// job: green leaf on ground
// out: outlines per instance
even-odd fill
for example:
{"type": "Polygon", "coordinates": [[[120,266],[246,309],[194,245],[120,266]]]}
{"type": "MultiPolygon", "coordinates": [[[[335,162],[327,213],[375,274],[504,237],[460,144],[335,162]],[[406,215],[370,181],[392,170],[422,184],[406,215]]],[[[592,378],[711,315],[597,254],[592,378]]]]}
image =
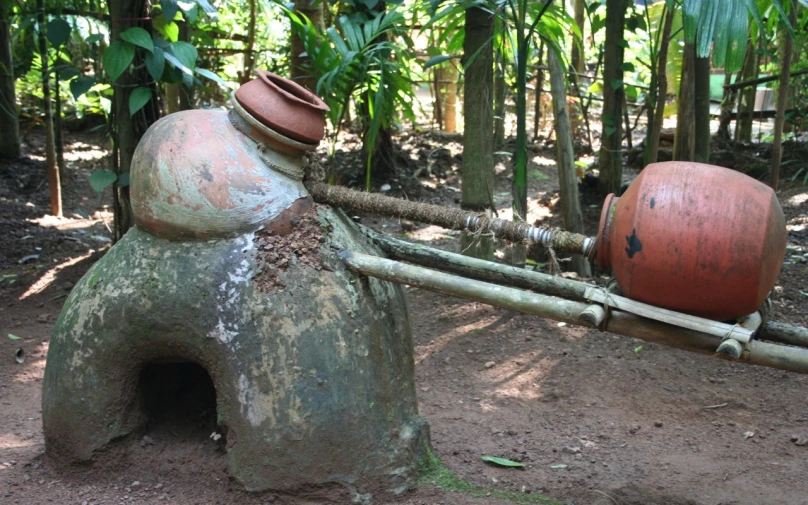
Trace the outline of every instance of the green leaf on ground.
{"type": "Polygon", "coordinates": [[[14,340],[19,340],[22,338],[20,337],[9,333],[8,336],[9,339],[14,340]]]}
{"type": "Polygon", "coordinates": [[[510,460],[509,459],[490,456],[482,456],[481,459],[486,462],[499,466],[506,467],[520,468],[524,468],[525,465],[522,463],[510,460]]]}

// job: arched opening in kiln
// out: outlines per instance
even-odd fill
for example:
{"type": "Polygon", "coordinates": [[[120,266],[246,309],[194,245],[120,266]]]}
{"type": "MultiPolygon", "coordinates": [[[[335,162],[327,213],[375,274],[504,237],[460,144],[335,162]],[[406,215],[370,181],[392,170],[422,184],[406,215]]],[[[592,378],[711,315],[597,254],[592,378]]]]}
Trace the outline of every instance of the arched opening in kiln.
{"type": "Polygon", "coordinates": [[[146,419],[144,426],[146,435],[154,439],[201,442],[209,440],[214,433],[222,435],[221,439],[214,437],[218,443],[224,442],[224,435],[217,425],[216,392],[212,379],[206,370],[200,365],[190,362],[179,362],[175,363],[150,363],[141,370],[139,387],[141,411],[146,419]]]}

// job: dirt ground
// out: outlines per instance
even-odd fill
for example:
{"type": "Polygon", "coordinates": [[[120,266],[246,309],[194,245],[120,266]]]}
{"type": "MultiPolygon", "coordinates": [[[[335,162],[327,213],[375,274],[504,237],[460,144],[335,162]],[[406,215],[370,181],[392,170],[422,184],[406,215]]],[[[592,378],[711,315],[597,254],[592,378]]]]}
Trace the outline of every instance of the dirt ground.
{"type": "MultiPolygon", "coordinates": [[[[397,499],[401,505],[549,503],[608,505],[713,505],[808,504],[808,377],[775,370],[741,365],[626,338],[573,327],[409,288],[411,302],[420,412],[430,423],[434,453],[445,467],[423,478],[420,488],[397,499]],[[525,463],[523,471],[485,465],[482,455],[505,457],[525,463]]],[[[69,136],[64,219],[46,218],[48,203],[39,136],[29,138],[26,158],[0,165],[0,480],[0,504],[210,504],[321,503],[316,495],[297,500],[273,494],[249,495],[228,479],[222,446],[200,430],[160,429],[115,448],[115,459],[102,456],[91,466],[64,470],[44,461],[40,390],[50,334],[68,291],[109,245],[109,194],[97,196],[86,181],[90,172],[106,164],[103,138],[91,135],[69,136]],[[23,349],[26,361],[18,365],[14,353],[23,349]]],[[[781,279],[774,295],[774,318],[791,324],[808,325],[808,186],[790,184],[779,193],[789,224],[789,248],[781,279]]],[[[457,175],[459,147],[457,136],[401,137],[407,169],[428,168],[430,175],[416,180],[407,175],[390,181],[392,193],[435,203],[453,204],[459,199],[457,175]]],[[[557,223],[554,194],[557,189],[552,146],[534,151],[531,181],[531,217],[542,222],[557,223]]],[[[456,251],[456,237],[432,227],[403,225],[395,221],[364,218],[363,222],[383,231],[456,251]]],[[[496,201],[504,209],[509,206],[509,175],[502,164],[498,169],[496,201]]],[[[586,192],[583,198],[588,230],[593,233],[601,201],[586,192]]]]}

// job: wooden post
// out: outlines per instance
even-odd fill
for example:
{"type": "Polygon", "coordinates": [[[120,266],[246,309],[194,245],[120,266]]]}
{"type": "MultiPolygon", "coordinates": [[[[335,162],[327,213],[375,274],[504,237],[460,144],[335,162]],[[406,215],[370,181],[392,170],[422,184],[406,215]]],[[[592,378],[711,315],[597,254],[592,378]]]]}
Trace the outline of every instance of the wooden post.
{"type": "Polygon", "coordinates": [[[673,159],[677,161],[692,161],[694,157],[695,145],[695,133],[694,129],[695,117],[695,71],[696,49],[694,44],[685,43],[678,99],[677,118],[677,124],[674,144],[673,159]]]}
{"type": "MultiPolygon", "coordinates": [[[[573,150],[572,131],[567,105],[564,73],[557,56],[551,48],[548,55],[555,127],[556,132],[557,164],[559,179],[563,221],[565,230],[577,233],[584,233],[584,227],[578,191],[578,180],[575,169],[575,155],[573,150]]],[[[588,259],[580,255],[574,255],[572,259],[573,270],[582,276],[587,277],[592,276],[588,259]]]]}
{"type": "Polygon", "coordinates": [[[56,161],[55,145],[53,123],[53,117],[50,88],[50,75],[48,62],[46,30],[46,22],[44,2],[39,0],[37,4],[38,12],[37,18],[39,34],[38,42],[41,61],[41,72],[46,133],[45,147],[46,151],[46,167],[50,197],[51,213],[55,216],[62,216],[61,182],[56,161]]]}
{"type": "MultiPolygon", "coordinates": [[[[787,32],[783,38],[785,43],[780,60],[781,68],[781,76],[778,88],[775,123],[774,138],[772,144],[772,154],[771,167],[770,186],[776,191],[778,186],[781,162],[782,158],[782,137],[785,119],[785,112],[788,96],[790,77],[790,72],[793,48],[793,37],[787,32]]],[[[788,21],[792,26],[796,26],[796,3],[792,2],[788,21]]]]}

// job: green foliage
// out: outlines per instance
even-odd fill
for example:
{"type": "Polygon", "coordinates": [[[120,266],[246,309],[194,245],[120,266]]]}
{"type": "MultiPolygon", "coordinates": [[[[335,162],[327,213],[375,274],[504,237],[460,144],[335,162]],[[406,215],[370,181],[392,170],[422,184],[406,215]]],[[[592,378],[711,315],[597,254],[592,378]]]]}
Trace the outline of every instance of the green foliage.
{"type": "Polygon", "coordinates": [[[76,101],[81,95],[83,95],[92,88],[95,83],[95,79],[93,77],[85,76],[77,76],[75,79],[71,80],[69,84],[71,93],[76,101]]]}
{"type": "MultiPolygon", "coordinates": [[[[344,15],[339,17],[336,26],[329,27],[324,37],[305,16],[287,9],[285,11],[291,21],[293,29],[302,39],[314,70],[320,77],[317,84],[317,92],[329,106],[328,119],[330,125],[331,153],[332,159],[336,140],[352,99],[363,105],[368,112],[365,145],[374,146],[380,129],[391,127],[397,112],[414,119],[413,102],[413,77],[410,62],[414,57],[407,48],[412,45],[403,29],[405,18],[398,9],[393,8],[387,11],[365,14],[344,15]]],[[[366,186],[370,188],[370,180],[373,151],[372,147],[367,149],[366,168],[366,186]]]]}
{"type": "Polygon", "coordinates": [[[165,69],[165,58],[163,49],[159,47],[154,46],[152,51],[146,54],[144,58],[147,70],[152,78],[159,81],[161,79],[165,69]]]}
{"type": "Polygon", "coordinates": [[[114,82],[120,77],[133,61],[135,53],[135,47],[132,43],[116,41],[111,44],[104,53],[103,60],[104,67],[112,82],[114,82]]]}
{"type": "Polygon", "coordinates": [[[60,18],[54,18],[48,23],[47,32],[47,39],[54,47],[58,47],[64,44],[68,39],[70,35],[72,27],[68,22],[60,18]]]}
{"type": "Polygon", "coordinates": [[[118,178],[117,174],[108,170],[100,170],[90,174],[89,181],[92,187],[95,191],[100,193],[106,188],[113,184],[118,178]]]}
{"type": "MultiPolygon", "coordinates": [[[[685,42],[695,43],[697,57],[709,57],[712,51],[714,66],[723,67],[730,73],[740,70],[747,47],[746,43],[749,35],[749,15],[758,27],[764,27],[759,7],[755,0],[682,0],[682,12],[685,42]]],[[[794,33],[781,0],[764,0],[765,7],[772,11],[768,17],[768,24],[776,24],[779,17],[779,23],[787,29],[793,38],[794,33]]]]}
{"type": "Polygon", "coordinates": [[[121,39],[134,45],[145,49],[150,52],[154,52],[154,43],[151,36],[149,34],[145,29],[138,27],[131,27],[120,34],[121,39]]]}
{"type": "Polygon", "coordinates": [[[136,112],[145,106],[152,98],[152,90],[146,87],[140,86],[133,90],[129,98],[129,106],[130,116],[134,116],[136,112]]]}

